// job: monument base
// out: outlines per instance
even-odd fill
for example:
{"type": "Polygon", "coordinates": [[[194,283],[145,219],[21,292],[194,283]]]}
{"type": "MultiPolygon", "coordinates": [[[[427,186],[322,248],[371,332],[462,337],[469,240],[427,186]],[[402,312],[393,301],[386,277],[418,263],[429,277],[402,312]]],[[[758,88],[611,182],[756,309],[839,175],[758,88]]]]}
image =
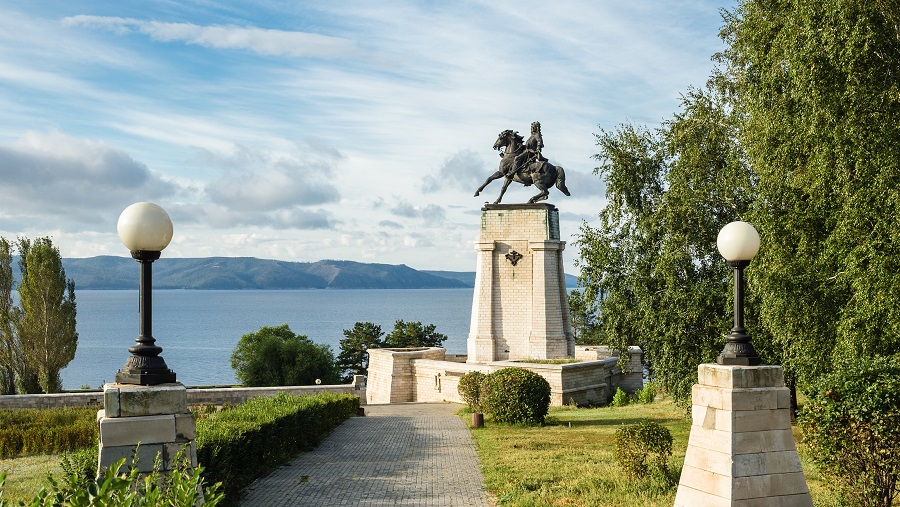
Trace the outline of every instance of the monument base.
{"type": "Polygon", "coordinates": [[[791,428],[789,390],[783,385],[783,372],[781,366],[733,366],[702,364],[699,368],[699,383],[693,386],[692,424],[687,451],[674,505],[678,507],[758,506],[797,507],[812,507],[812,502],[796,449],[791,428]]]}
{"type": "Polygon", "coordinates": [[[161,457],[162,473],[170,470],[174,464],[174,458],[182,449],[193,467],[197,466],[196,448],[193,441],[196,435],[194,415],[187,409],[186,387],[180,383],[165,384],[150,386],[111,383],[104,385],[104,409],[98,411],[99,439],[98,473],[125,457],[125,469],[130,469],[136,447],[138,451],[136,466],[141,473],[151,473],[154,469],[154,462],[157,456],[161,457]]]}

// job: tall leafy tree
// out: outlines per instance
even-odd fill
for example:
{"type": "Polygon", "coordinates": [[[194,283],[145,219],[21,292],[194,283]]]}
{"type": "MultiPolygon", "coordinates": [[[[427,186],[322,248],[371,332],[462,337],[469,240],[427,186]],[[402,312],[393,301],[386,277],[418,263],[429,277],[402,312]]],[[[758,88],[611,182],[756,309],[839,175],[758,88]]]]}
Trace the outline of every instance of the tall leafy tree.
{"type": "Polygon", "coordinates": [[[439,347],[443,346],[443,342],[447,340],[447,336],[436,331],[436,327],[434,324],[424,325],[419,321],[406,322],[402,320],[397,320],[393,330],[386,336],[383,346],[393,348],[426,347],[439,347]]]}
{"type": "Polygon", "coordinates": [[[714,361],[724,344],[723,334],[730,328],[729,291],[730,273],[714,244],[719,230],[727,223],[745,216],[752,200],[754,182],[737,141],[737,112],[728,105],[728,86],[716,75],[704,89],[691,89],[682,99],[682,110],[655,132],[628,124],[597,136],[601,166],[594,171],[606,182],[607,206],[601,211],[599,227],[583,226],[579,237],[581,278],[585,296],[599,301],[601,341],[619,349],[636,344],[643,347],[653,375],[675,395],[676,400],[686,405],[699,363],[714,361]]]}
{"type": "Polygon", "coordinates": [[[761,323],[772,332],[774,346],[781,350],[783,365],[804,384],[830,370],[837,357],[890,354],[900,350],[900,280],[895,273],[900,254],[900,126],[900,6],[893,0],[850,2],[839,0],[788,0],[776,2],[744,1],[726,17],[724,36],[729,48],[722,56],[743,114],[740,141],[758,179],[758,199],[751,216],[759,228],[763,245],[748,281],[761,298],[761,323]]]}
{"type": "Polygon", "coordinates": [[[15,325],[28,363],[36,375],[40,388],[47,393],[59,392],[62,388],[60,372],[75,356],[78,338],[76,327],[76,307],[74,282],[66,277],[59,251],[46,236],[33,241],[20,237],[18,244],[20,259],[21,278],[18,289],[21,311],[15,325]]]}
{"type": "Polygon", "coordinates": [[[25,364],[19,337],[14,328],[17,308],[13,304],[12,293],[14,284],[13,280],[12,263],[13,258],[11,242],[0,236],[0,394],[16,394],[16,376],[25,374],[25,364]]]}
{"type": "Polygon", "coordinates": [[[384,334],[380,326],[370,322],[356,322],[353,328],[342,330],[345,338],[340,341],[340,352],[337,359],[337,366],[343,375],[341,379],[345,382],[352,381],[354,375],[366,375],[368,364],[368,350],[372,348],[378,348],[383,346],[382,338],[384,334]]]}

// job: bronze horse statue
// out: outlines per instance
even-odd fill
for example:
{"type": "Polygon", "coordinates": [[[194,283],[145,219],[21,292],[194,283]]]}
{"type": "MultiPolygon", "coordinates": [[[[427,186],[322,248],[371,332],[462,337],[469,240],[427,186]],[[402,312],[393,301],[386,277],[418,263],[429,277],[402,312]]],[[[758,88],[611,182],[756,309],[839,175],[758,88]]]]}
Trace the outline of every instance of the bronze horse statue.
{"type": "Polygon", "coordinates": [[[570,195],[565,183],[565,173],[562,167],[551,164],[541,156],[539,151],[528,157],[517,168],[516,163],[517,157],[526,153],[525,143],[521,135],[512,130],[504,130],[499,135],[497,140],[494,144],[493,149],[500,151],[501,160],[498,171],[489,177],[478,189],[474,195],[479,196],[482,190],[494,180],[505,177],[503,186],[495,204],[500,202],[509,185],[513,181],[529,186],[533,184],[541,192],[531,198],[527,203],[534,203],[548,198],[549,194],[548,189],[555,184],[558,189],[566,195],[570,195]]]}

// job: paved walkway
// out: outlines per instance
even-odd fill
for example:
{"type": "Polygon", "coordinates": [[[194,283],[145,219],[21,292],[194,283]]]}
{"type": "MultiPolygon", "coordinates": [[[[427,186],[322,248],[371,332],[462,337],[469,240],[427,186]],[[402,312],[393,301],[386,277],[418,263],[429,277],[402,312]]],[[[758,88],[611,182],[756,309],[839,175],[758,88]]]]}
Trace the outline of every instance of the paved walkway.
{"type": "Polygon", "coordinates": [[[454,414],[460,405],[445,403],[406,403],[400,404],[365,406],[366,417],[354,417],[343,423],[314,451],[301,454],[293,461],[249,486],[240,504],[245,507],[269,507],[292,506],[315,507],[363,507],[386,506],[443,507],[487,507],[491,505],[487,494],[483,493],[483,481],[474,444],[466,424],[454,414]]]}

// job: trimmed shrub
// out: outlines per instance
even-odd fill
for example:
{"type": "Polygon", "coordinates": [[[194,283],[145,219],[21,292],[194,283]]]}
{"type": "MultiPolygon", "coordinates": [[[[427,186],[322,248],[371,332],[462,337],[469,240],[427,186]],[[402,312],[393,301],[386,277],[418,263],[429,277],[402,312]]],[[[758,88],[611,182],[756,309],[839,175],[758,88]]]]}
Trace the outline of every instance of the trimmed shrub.
{"type": "Polygon", "coordinates": [[[0,458],[7,458],[38,454],[52,454],[75,451],[96,444],[98,437],[98,427],[96,423],[96,414],[99,406],[91,407],[75,407],[48,409],[30,409],[0,410],[0,458]]]}
{"type": "Polygon", "coordinates": [[[538,374],[522,368],[511,367],[498,370],[487,375],[481,385],[482,394],[481,401],[483,409],[497,422],[532,424],[542,424],[549,408],[550,398],[550,384],[538,374]]]}
{"type": "Polygon", "coordinates": [[[896,356],[849,360],[840,365],[831,373],[823,376],[811,384],[798,422],[809,456],[818,469],[825,484],[841,498],[842,504],[854,507],[859,506],[889,507],[898,494],[897,487],[900,476],[900,383],[900,354],[896,356]]]}
{"type": "Polygon", "coordinates": [[[473,412],[483,412],[481,397],[481,385],[487,375],[479,371],[473,371],[463,375],[460,379],[458,385],[458,392],[460,396],[468,405],[473,412]]]}
{"type": "Polygon", "coordinates": [[[208,416],[198,421],[196,443],[198,460],[206,469],[206,477],[211,482],[221,482],[230,502],[238,498],[239,492],[257,478],[263,477],[301,451],[311,450],[336,426],[357,413],[360,399],[355,395],[326,393],[307,396],[297,396],[281,393],[271,398],[255,398],[235,407],[208,416]]]}
{"type": "Polygon", "coordinates": [[[623,426],[616,431],[614,455],[617,462],[630,478],[643,478],[648,476],[659,477],[669,484],[673,484],[668,467],[668,460],[672,454],[672,444],[673,440],[669,430],[653,421],[643,421],[638,424],[623,426]]]}
{"type": "Polygon", "coordinates": [[[610,404],[614,407],[620,407],[627,406],[631,401],[631,397],[625,392],[621,388],[617,387],[617,389],[610,404]]]}

